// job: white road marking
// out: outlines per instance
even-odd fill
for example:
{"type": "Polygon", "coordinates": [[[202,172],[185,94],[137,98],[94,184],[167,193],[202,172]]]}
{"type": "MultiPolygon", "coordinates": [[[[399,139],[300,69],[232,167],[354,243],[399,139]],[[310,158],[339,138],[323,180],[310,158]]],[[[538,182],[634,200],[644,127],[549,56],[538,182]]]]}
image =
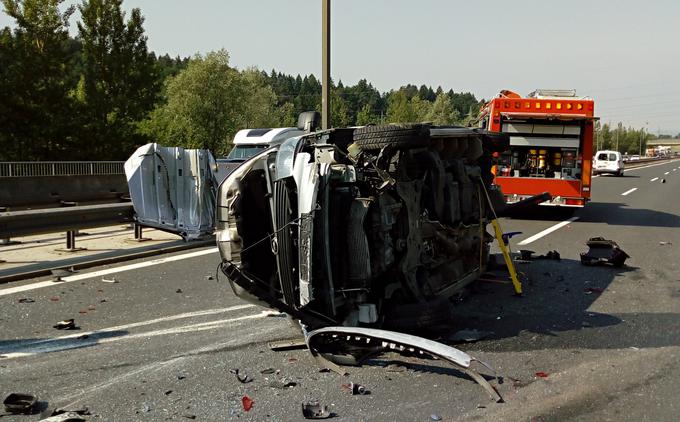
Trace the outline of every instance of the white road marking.
{"type": "Polygon", "coordinates": [[[664,175],[667,175],[671,172],[665,172],[664,175]]]}
{"type": "Polygon", "coordinates": [[[651,182],[653,182],[659,179],[660,178],[657,177],[650,179],[651,182]]]}
{"type": "Polygon", "coordinates": [[[219,328],[232,323],[246,320],[263,318],[275,313],[272,311],[266,310],[256,314],[252,314],[238,317],[178,326],[169,328],[131,334],[124,334],[117,336],[99,338],[94,336],[105,332],[116,331],[112,329],[100,330],[88,333],[80,333],[73,336],[68,336],[43,340],[38,342],[21,344],[10,349],[14,351],[6,353],[2,352],[2,360],[24,357],[44,353],[49,353],[96,345],[116,342],[120,341],[174,334],[203,331],[219,328]],[[84,334],[94,338],[81,338],[84,334]]]}
{"type": "Polygon", "coordinates": [[[579,217],[573,217],[565,221],[559,223],[528,238],[518,243],[518,245],[523,246],[531,243],[569,224],[579,219],[579,217]]]}
{"type": "Polygon", "coordinates": [[[676,169],[671,170],[674,171],[674,172],[678,170],[676,169]]]}
{"type": "Polygon", "coordinates": [[[637,190],[639,188],[633,188],[621,194],[622,196],[626,196],[633,192],[637,190]]]}
{"type": "Polygon", "coordinates": [[[136,269],[148,267],[163,264],[169,262],[178,261],[215,253],[219,250],[215,247],[209,249],[178,255],[146,261],[118,267],[70,276],[63,277],[61,282],[45,281],[0,290],[0,297],[8,295],[37,289],[45,287],[62,285],[63,283],[78,281],[136,269]]]}

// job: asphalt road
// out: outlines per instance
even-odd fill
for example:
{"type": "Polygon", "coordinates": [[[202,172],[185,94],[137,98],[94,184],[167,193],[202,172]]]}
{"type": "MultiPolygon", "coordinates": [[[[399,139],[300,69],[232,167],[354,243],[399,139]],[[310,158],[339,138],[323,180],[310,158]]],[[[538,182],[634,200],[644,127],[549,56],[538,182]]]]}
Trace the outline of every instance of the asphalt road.
{"type": "MultiPolygon", "coordinates": [[[[593,183],[593,201],[560,228],[522,246],[517,245],[570,218],[566,216],[535,215],[532,219],[504,219],[503,230],[524,232],[512,241],[514,249],[532,249],[538,254],[557,249],[563,259],[534,261],[519,268],[526,276],[524,298],[513,297],[511,284],[479,282],[455,306],[456,321],[449,327],[436,327],[427,335],[442,339],[463,328],[494,332],[488,339],[456,346],[492,366],[503,381],[493,380],[506,403],[492,403],[480,386],[442,362],[389,355],[349,371],[349,377],[321,371],[305,350],[271,352],[267,342],[295,337],[296,331],[285,318],[238,300],[223,279],[214,279],[218,256],[213,248],[82,271],[57,284],[38,279],[6,284],[0,291],[0,396],[16,391],[33,393],[52,406],[87,406],[97,420],[116,421],[207,420],[302,421],[300,403],[315,400],[328,404],[339,420],[429,421],[434,414],[445,420],[679,420],[680,407],[674,396],[680,384],[680,261],[680,161],[626,171],[625,177],[596,177],[593,183]],[[586,250],[585,241],[595,235],[614,240],[631,256],[623,269],[585,267],[579,264],[579,253],[586,250]],[[352,397],[340,385],[351,382],[365,384],[372,394],[352,397]],[[57,321],[73,317],[79,330],[61,331],[51,328],[57,321]],[[228,371],[236,367],[255,380],[243,385],[228,371]],[[271,387],[270,381],[283,378],[297,385],[283,389],[271,387]],[[241,404],[245,394],[255,402],[247,413],[241,404]],[[274,368],[279,374],[260,374],[265,368],[274,368]]],[[[3,417],[8,421],[39,420],[39,415],[3,417]]]]}

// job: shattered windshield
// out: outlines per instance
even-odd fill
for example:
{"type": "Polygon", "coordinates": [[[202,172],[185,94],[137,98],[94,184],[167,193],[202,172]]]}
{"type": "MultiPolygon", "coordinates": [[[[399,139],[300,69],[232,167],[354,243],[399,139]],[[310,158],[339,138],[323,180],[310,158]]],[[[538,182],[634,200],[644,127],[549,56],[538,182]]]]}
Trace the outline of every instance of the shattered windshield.
{"type": "Polygon", "coordinates": [[[252,157],[262,151],[268,147],[267,145],[235,145],[228,155],[226,159],[242,159],[244,160],[252,157]]]}

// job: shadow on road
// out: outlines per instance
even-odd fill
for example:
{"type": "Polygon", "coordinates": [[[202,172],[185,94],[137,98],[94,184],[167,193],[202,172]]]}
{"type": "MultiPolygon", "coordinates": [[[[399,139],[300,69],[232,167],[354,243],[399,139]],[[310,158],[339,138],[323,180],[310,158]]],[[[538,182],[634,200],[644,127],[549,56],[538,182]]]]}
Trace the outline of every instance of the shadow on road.
{"type": "MultiPolygon", "coordinates": [[[[607,314],[595,312],[589,310],[602,294],[606,294],[612,283],[620,274],[637,270],[633,267],[588,267],[581,265],[579,261],[564,259],[560,261],[533,261],[529,264],[521,264],[518,269],[529,277],[529,281],[524,283],[524,297],[514,297],[511,284],[477,282],[468,297],[454,307],[455,322],[445,327],[439,327],[430,333],[431,337],[445,340],[458,330],[471,329],[494,332],[489,341],[474,342],[475,349],[499,351],[517,351],[547,349],[604,349],[660,347],[680,344],[680,328],[677,323],[680,313],[641,313],[607,314]]],[[[628,283],[635,282],[629,277],[621,282],[628,283]]]]}
{"type": "Polygon", "coordinates": [[[580,222],[597,223],[605,223],[609,225],[635,226],[650,227],[680,227],[680,216],[664,212],[647,209],[632,208],[622,203],[591,202],[578,214],[580,222]]]}

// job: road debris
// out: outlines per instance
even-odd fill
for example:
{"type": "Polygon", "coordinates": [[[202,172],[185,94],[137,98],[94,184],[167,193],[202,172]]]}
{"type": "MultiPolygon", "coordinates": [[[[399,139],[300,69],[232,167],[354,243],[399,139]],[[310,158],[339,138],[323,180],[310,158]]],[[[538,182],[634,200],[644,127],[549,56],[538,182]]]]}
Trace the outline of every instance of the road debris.
{"type": "Polygon", "coordinates": [[[6,411],[11,413],[18,414],[29,413],[37,402],[37,397],[31,394],[23,393],[11,393],[4,399],[3,404],[6,411]]]}
{"type": "Polygon", "coordinates": [[[337,326],[321,328],[307,333],[306,341],[309,349],[313,356],[318,359],[324,359],[335,365],[342,364],[342,355],[339,362],[335,356],[344,351],[352,357],[356,358],[354,362],[362,362],[365,356],[373,356],[377,353],[384,352],[406,353],[412,355],[427,357],[429,356],[444,360],[452,364],[460,371],[469,376],[485,389],[492,399],[497,402],[503,402],[502,398],[496,389],[480,374],[470,368],[471,362],[476,362],[490,370],[494,371],[488,365],[459,350],[444,344],[416,336],[391,331],[368,328],[337,326]]]}
{"type": "Polygon", "coordinates": [[[659,241],[659,245],[663,246],[668,245],[672,245],[672,242],[666,241],[659,241]]]}
{"type": "Polygon", "coordinates": [[[442,419],[441,415],[433,414],[431,415],[430,416],[430,420],[433,421],[441,421],[442,419]]]}
{"type": "Polygon", "coordinates": [[[101,281],[103,282],[110,283],[119,283],[119,282],[115,277],[109,278],[108,279],[103,277],[102,277],[101,281]]]}
{"type": "Polygon", "coordinates": [[[544,378],[548,378],[549,376],[549,374],[545,372],[541,371],[537,372],[535,374],[536,377],[544,378]]]}
{"type": "Polygon", "coordinates": [[[40,420],[40,422],[84,422],[87,420],[75,412],[66,412],[40,420]]]}
{"type": "Polygon", "coordinates": [[[87,407],[79,408],[72,409],[66,408],[58,408],[52,411],[49,409],[41,414],[41,418],[40,422],[68,422],[85,421],[87,420],[81,416],[87,416],[91,414],[87,407]]]}
{"type": "Polygon", "coordinates": [[[242,398],[242,404],[244,411],[248,412],[249,411],[252,409],[254,402],[253,400],[246,395],[245,394],[242,398]]]}
{"type": "Polygon", "coordinates": [[[464,329],[459,331],[448,337],[448,341],[449,340],[456,342],[473,342],[481,340],[489,337],[495,333],[491,331],[483,331],[475,329],[464,329]]]}
{"type": "Polygon", "coordinates": [[[366,387],[360,384],[354,383],[349,383],[347,384],[342,384],[341,387],[346,390],[347,390],[353,395],[366,395],[370,394],[370,391],[366,389],[366,387]]]}
{"type": "Polygon", "coordinates": [[[214,277],[211,275],[208,275],[204,277],[206,280],[214,280],[214,277]]]}
{"type": "Polygon", "coordinates": [[[621,267],[629,256],[612,240],[607,240],[601,237],[595,237],[588,240],[587,245],[589,248],[588,252],[582,253],[580,255],[582,265],[602,265],[609,264],[616,267],[621,267]]]}
{"type": "Polygon", "coordinates": [[[179,287],[176,291],[176,293],[183,293],[182,289],[180,288],[179,287]]]}
{"type": "Polygon", "coordinates": [[[260,371],[260,373],[264,375],[274,374],[279,372],[279,371],[273,368],[266,368],[260,371]]]}
{"type": "Polygon", "coordinates": [[[285,351],[303,349],[307,348],[307,345],[303,337],[302,339],[288,340],[269,342],[268,345],[271,351],[285,351]]]}
{"type": "Polygon", "coordinates": [[[35,301],[34,299],[30,298],[21,298],[16,302],[21,303],[34,303],[35,301]]]}
{"type": "Polygon", "coordinates": [[[240,382],[245,384],[253,381],[253,378],[252,378],[245,373],[241,373],[238,368],[233,368],[235,369],[230,369],[229,372],[235,375],[236,379],[240,382]]]}
{"type": "Polygon", "coordinates": [[[61,277],[66,277],[71,275],[76,272],[72,269],[69,269],[61,268],[59,269],[54,269],[50,271],[52,275],[52,279],[51,281],[55,282],[59,282],[63,281],[61,277]]]}
{"type": "Polygon", "coordinates": [[[590,294],[595,293],[600,294],[604,292],[604,289],[596,287],[589,287],[583,290],[585,294],[590,294]]]}
{"type": "Polygon", "coordinates": [[[285,378],[282,379],[278,380],[273,380],[269,382],[269,386],[273,388],[281,389],[290,388],[297,386],[297,382],[291,381],[285,378]]]}
{"type": "Polygon", "coordinates": [[[53,328],[60,330],[73,330],[77,329],[74,319],[66,319],[68,320],[63,320],[54,325],[53,328]]]}
{"type": "Polygon", "coordinates": [[[307,419],[327,419],[333,416],[328,407],[317,402],[311,403],[302,403],[302,410],[303,416],[307,419]]]}

